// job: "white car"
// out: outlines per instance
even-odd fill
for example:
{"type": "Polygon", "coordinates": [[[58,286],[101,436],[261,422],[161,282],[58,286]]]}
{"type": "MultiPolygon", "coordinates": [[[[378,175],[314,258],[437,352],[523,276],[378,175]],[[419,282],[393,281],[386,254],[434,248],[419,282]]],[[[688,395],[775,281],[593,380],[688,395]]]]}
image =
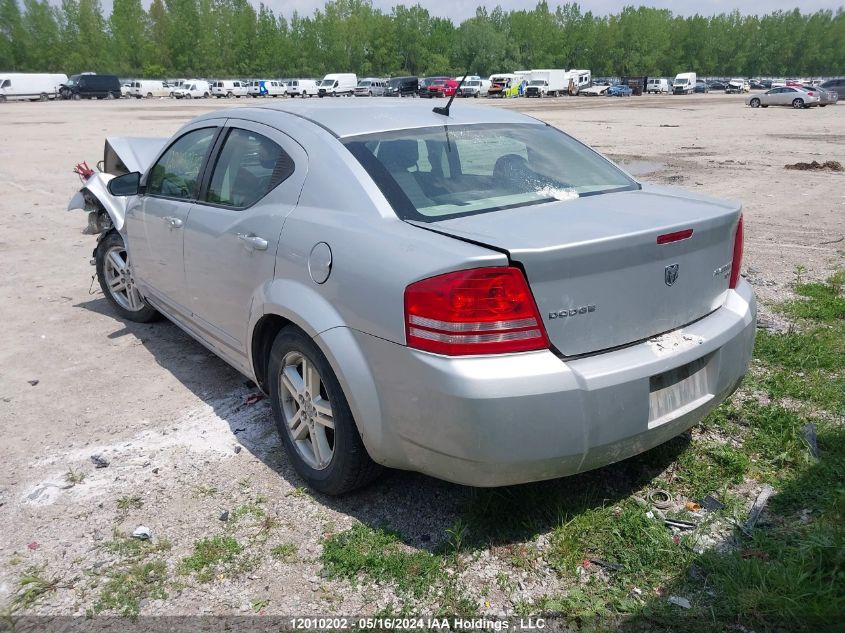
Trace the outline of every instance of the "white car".
{"type": "Polygon", "coordinates": [[[606,85],[596,85],[580,90],[580,95],[585,96],[602,96],[606,95],[608,90],[609,90],[610,86],[606,85]]]}

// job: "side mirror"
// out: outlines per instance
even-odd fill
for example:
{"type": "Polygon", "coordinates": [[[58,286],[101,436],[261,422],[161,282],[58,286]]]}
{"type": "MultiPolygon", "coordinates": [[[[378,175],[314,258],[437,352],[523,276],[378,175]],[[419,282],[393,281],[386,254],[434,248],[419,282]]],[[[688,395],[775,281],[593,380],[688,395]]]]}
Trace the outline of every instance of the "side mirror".
{"type": "Polygon", "coordinates": [[[131,172],[114,178],[108,182],[107,189],[111,195],[123,197],[137,195],[140,190],[140,180],[141,176],[140,172],[131,172]]]}

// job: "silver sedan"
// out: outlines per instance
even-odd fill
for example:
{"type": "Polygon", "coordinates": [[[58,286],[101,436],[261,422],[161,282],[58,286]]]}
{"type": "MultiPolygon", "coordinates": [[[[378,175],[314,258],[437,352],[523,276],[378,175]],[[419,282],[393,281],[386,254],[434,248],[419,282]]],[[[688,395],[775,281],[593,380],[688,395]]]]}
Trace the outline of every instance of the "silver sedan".
{"type": "Polygon", "coordinates": [[[621,460],[667,441],[696,424],[737,388],[747,370],[755,337],[755,303],[751,288],[740,276],[744,231],[740,204],[640,183],[601,155],[554,127],[503,108],[458,106],[432,109],[429,103],[377,99],[282,103],[210,113],[190,121],[170,139],[107,139],[103,173],[83,173],[84,186],[69,206],[89,210],[88,232],[99,236],[94,255],[101,288],[118,316],[143,323],[164,315],[259,385],[270,398],[278,430],[293,466],[313,488],[338,495],[373,480],[382,466],[412,470],[473,486],[499,486],[569,475],[621,460]]]}
{"type": "Polygon", "coordinates": [[[787,106],[799,109],[819,105],[820,101],[820,96],[818,91],[796,86],[784,86],[770,89],[764,93],[751,95],[746,98],[746,104],[753,108],[773,106],[787,106]]]}

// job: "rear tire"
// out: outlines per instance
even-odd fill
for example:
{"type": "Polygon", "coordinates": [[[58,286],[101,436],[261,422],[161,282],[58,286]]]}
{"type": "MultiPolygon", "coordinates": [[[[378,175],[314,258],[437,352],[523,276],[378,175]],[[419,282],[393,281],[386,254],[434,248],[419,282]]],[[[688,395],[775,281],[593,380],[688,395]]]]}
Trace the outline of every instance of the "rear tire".
{"type": "Polygon", "coordinates": [[[267,377],[270,398],[277,430],[292,464],[297,472],[313,489],[328,495],[340,495],[372,482],[383,468],[371,460],[364,446],[343,391],[327,359],[311,338],[295,327],[289,326],[280,331],[271,348],[267,377]]]}
{"type": "Polygon", "coordinates": [[[39,97],[39,101],[44,102],[48,101],[48,97],[46,93],[41,93],[41,94],[39,97]]]}
{"type": "Polygon", "coordinates": [[[159,314],[153,307],[149,306],[137,290],[128,255],[123,239],[116,231],[112,230],[99,241],[96,251],[96,271],[100,286],[107,300],[121,319],[142,323],[146,323],[160,318],[159,314]]]}

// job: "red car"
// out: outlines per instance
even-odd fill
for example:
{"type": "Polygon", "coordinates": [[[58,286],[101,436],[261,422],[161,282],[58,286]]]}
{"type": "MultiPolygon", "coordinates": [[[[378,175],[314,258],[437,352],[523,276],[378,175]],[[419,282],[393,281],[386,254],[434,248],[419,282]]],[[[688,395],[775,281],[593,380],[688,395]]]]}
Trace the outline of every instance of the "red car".
{"type": "Polygon", "coordinates": [[[458,80],[448,79],[438,79],[428,86],[429,95],[433,97],[451,97],[455,92],[459,84],[458,80]]]}

